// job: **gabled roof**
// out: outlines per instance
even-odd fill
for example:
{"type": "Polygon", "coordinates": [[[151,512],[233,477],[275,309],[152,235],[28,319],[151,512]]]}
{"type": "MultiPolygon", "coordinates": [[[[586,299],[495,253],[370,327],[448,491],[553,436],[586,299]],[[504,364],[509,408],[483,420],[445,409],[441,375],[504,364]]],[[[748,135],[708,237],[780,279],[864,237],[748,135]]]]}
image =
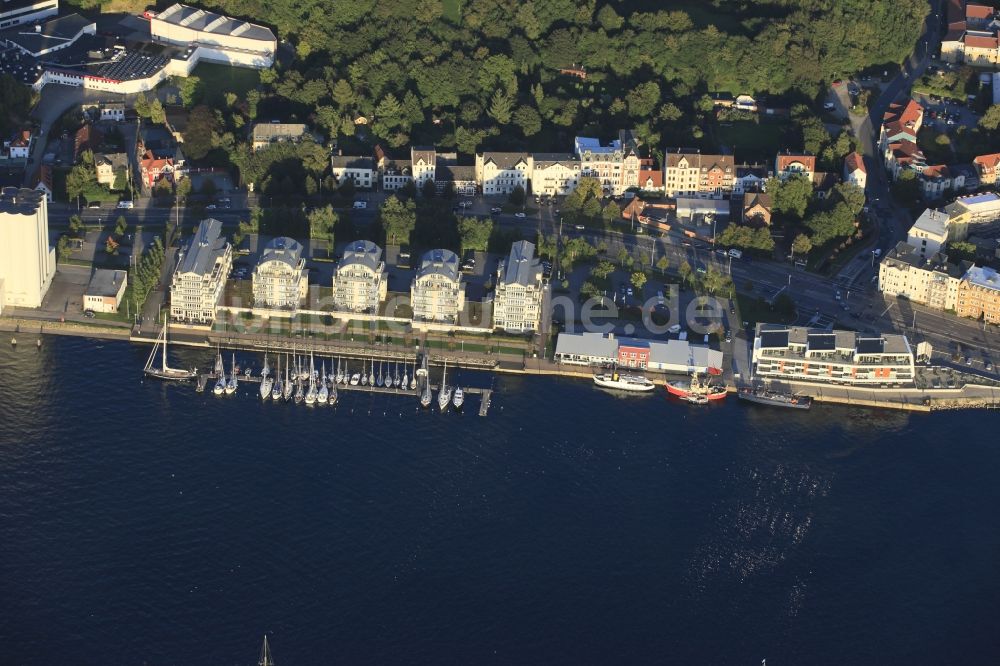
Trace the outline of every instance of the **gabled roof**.
{"type": "Polygon", "coordinates": [[[997,169],[998,165],[1000,165],[1000,153],[991,153],[993,154],[988,154],[976,156],[973,160],[973,162],[980,170],[987,171],[991,171],[997,169]]]}
{"type": "Polygon", "coordinates": [[[556,165],[562,165],[571,167],[579,167],[580,162],[579,157],[573,154],[563,153],[534,153],[533,156],[534,169],[544,169],[556,165]]]}
{"type": "Polygon", "coordinates": [[[421,160],[423,160],[425,164],[436,164],[436,149],[432,146],[413,146],[411,149],[411,163],[415,164],[421,160]]]}
{"type": "Polygon", "coordinates": [[[516,284],[527,287],[533,285],[539,281],[542,271],[540,261],[534,255],[535,245],[527,241],[523,240],[513,244],[509,255],[505,263],[502,280],[504,285],[516,284]]]}
{"type": "Polygon", "coordinates": [[[813,184],[815,189],[818,190],[823,191],[831,189],[840,182],[840,180],[837,173],[831,172],[813,172],[813,184]]]}
{"type": "Polygon", "coordinates": [[[658,188],[663,186],[663,172],[659,169],[640,169],[639,176],[639,184],[641,188],[646,185],[647,181],[651,181],[652,186],[658,188]]]}
{"type": "Polygon", "coordinates": [[[776,171],[781,172],[786,171],[797,165],[801,165],[802,169],[810,172],[814,172],[816,168],[816,156],[804,153],[798,154],[786,152],[777,154],[776,165],[776,171]]]}
{"type": "Polygon", "coordinates": [[[482,155],[482,163],[485,164],[491,161],[499,170],[508,170],[515,169],[518,164],[522,162],[527,166],[528,160],[528,154],[521,152],[484,152],[482,155]]]}
{"type": "Polygon", "coordinates": [[[942,38],[942,42],[958,42],[962,41],[968,26],[964,20],[948,24],[948,33],[942,38]]]}
{"type": "Polygon", "coordinates": [[[866,173],[866,169],[864,164],[863,157],[861,154],[855,151],[848,154],[845,158],[845,166],[848,173],[852,173],[856,171],[861,171],[862,173],[866,173]]]}
{"type": "Polygon", "coordinates": [[[342,168],[363,169],[373,170],[375,166],[373,158],[362,156],[351,156],[335,155],[331,157],[331,168],[336,169],[342,168]]]}
{"type": "Polygon", "coordinates": [[[966,33],[965,42],[966,47],[993,49],[997,48],[998,44],[998,38],[995,36],[991,36],[967,34],[966,33]]]}
{"type": "Polygon", "coordinates": [[[294,270],[298,268],[302,261],[303,246],[297,241],[288,237],[275,237],[267,246],[263,252],[257,266],[259,266],[271,261],[277,261],[285,264],[294,270]]]}
{"type": "Polygon", "coordinates": [[[989,20],[993,15],[994,11],[992,7],[975,4],[969,4],[966,6],[965,15],[967,20],[975,19],[978,20],[989,20]]]}
{"type": "Polygon", "coordinates": [[[10,147],[27,147],[30,143],[32,134],[30,130],[21,130],[16,132],[10,143],[10,147]]]}
{"type": "Polygon", "coordinates": [[[695,149],[688,149],[679,148],[672,150],[668,150],[665,155],[666,168],[677,168],[680,160],[686,160],[691,168],[706,168],[710,169],[715,167],[735,173],[735,164],[733,155],[709,154],[704,154],[695,149]]]}
{"type": "Polygon", "coordinates": [[[761,192],[756,192],[745,195],[744,202],[744,212],[754,207],[759,206],[771,211],[772,205],[772,199],[769,194],[761,192]]]}
{"type": "Polygon", "coordinates": [[[950,171],[947,165],[933,165],[924,167],[921,173],[921,176],[926,179],[946,179],[951,177],[950,171]]]}
{"type": "Polygon", "coordinates": [[[178,274],[192,273],[204,276],[214,265],[218,257],[224,253],[228,244],[225,238],[221,235],[222,223],[218,220],[211,217],[201,221],[194,237],[190,240],[180,264],[177,269],[178,274]]]}
{"type": "Polygon", "coordinates": [[[425,253],[421,260],[421,265],[416,276],[416,280],[431,275],[439,275],[449,280],[456,282],[460,280],[459,265],[459,260],[456,254],[450,250],[441,248],[431,250],[425,253]]]}

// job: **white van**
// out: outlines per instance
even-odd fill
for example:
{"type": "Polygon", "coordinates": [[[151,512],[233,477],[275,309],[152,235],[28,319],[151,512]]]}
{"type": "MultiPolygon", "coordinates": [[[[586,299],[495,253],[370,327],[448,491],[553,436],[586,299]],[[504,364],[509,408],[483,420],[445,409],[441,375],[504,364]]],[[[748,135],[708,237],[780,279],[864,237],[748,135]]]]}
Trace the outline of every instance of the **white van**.
{"type": "Polygon", "coordinates": [[[353,206],[354,209],[366,209],[367,207],[367,202],[365,201],[354,201],[353,206]]]}
{"type": "Polygon", "coordinates": [[[117,205],[117,209],[134,209],[134,202],[129,200],[130,201],[119,201],[117,205]]]}

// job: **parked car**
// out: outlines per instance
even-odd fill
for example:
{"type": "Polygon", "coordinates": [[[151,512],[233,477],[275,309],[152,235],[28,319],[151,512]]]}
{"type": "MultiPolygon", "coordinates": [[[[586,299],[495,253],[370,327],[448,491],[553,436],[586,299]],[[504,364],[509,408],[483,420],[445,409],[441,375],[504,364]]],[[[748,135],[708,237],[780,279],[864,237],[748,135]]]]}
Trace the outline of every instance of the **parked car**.
{"type": "Polygon", "coordinates": [[[217,208],[215,204],[210,204],[206,206],[206,210],[214,210],[217,208]]]}
{"type": "Polygon", "coordinates": [[[354,201],[353,204],[353,208],[356,209],[366,209],[367,207],[367,201],[354,201]]]}
{"type": "Polygon", "coordinates": [[[134,202],[129,200],[119,201],[116,207],[119,209],[134,209],[134,202]]]}
{"type": "Polygon", "coordinates": [[[520,218],[525,218],[526,216],[527,215],[523,212],[518,212],[514,214],[515,217],[520,218]]]}
{"type": "Polygon", "coordinates": [[[95,312],[91,309],[85,309],[83,313],[85,317],[90,318],[94,318],[95,316],[95,312]]]}
{"type": "Polygon", "coordinates": [[[498,213],[502,212],[502,208],[497,206],[495,206],[491,208],[491,213],[498,213]]]}

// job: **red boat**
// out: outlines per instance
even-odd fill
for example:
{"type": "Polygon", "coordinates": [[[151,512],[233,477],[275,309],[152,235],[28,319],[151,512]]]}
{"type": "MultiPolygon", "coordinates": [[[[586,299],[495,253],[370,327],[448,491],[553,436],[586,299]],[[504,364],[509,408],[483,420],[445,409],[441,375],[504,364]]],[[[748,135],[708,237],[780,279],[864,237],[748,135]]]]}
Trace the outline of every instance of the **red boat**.
{"type": "Polygon", "coordinates": [[[670,394],[697,404],[702,404],[707,401],[724,399],[728,393],[726,385],[710,384],[707,380],[703,381],[697,373],[693,373],[690,380],[681,380],[669,381],[665,383],[666,389],[670,394]]]}

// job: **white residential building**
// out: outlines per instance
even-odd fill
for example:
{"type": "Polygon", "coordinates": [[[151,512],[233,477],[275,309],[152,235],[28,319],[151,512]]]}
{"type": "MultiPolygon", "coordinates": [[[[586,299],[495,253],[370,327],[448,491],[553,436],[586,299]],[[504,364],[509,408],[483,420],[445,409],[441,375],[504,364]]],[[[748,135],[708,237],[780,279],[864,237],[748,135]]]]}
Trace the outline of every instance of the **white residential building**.
{"type": "Polygon", "coordinates": [[[125,104],[117,101],[112,103],[104,103],[99,106],[100,120],[102,121],[121,122],[125,120],[125,104]]]}
{"type": "Polygon", "coordinates": [[[580,176],[597,178],[607,194],[618,196],[630,188],[639,188],[639,173],[641,169],[641,160],[638,153],[638,140],[632,131],[621,130],[618,138],[607,145],[602,145],[599,139],[588,137],[576,137],[574,143],[575,153],[580,161],[580,176]]]}
{"type": "Polygon", "coordinates": [[[531,178],[531,184],[532,192],[536,195],[563,196],[572,192],[578,184],[581,173],[581,163],[579,158],[573,154],[551,153],[535,153],[532,157],[533,166],[531,178]]]}
{"type": "Polygon", "coordinates": [[[255,308],[261,308],[283,310],[295,310],[308,294],[308,276],[303,255],[303,246],[296,240],[286,237],[276,237],[266,246],[254,271],[253,278],[253,304],[255,308]]]}
{"type": "Polygon", "coordinates": [[[513,243],[509,256],[498,267],[493,313],[495,327],[511,332],[531,332],[539,329],[544,291],[543,272],[540,261],[534,256],[535,248],[534,244],[524,240],[513,243]]]}
{"type": "Polygon", "coordinates": [[[753,376],[758,379],[840,384],[852,386],[896,386],[913,384],[915,368],[913,352],[905,336],[895,334],[869,335],[852,331],[832,331],[794,326],[758,323],[752,353],[753,376]]]}
{"type": "Polygon", "coordinates": [[[397,190],[402,188],[413,181],[411,165],[410,161],[400,160],[387,160],[382,170],[382,189],[387,192],[397,190]]]}
{"type": "Polygon", "coordinates": [[[845,182],[849,182],[864,191],[867,183],[867,172],[862,155],[855,151],[846,156],[844,162],[844,176],[845,182]]]}
{"type": "Polygon", "coordinates": [[[104,313],[118,313],[127,283],[127,271],[121,270],[95,269],[87,288],[83,296],[83,305],[85,310],[104,313]]]}
{"type": "Polygon", "coordinates": [[[42,303],[56,270],[55,252],[49,245],[47,200],[44,194],[33,189],[8,187],[0,190],[0,305],[38,309],[42,303]]]}
{"type": "Polygon", "coordinates": [[[939,253],[948,240],[948,216],[944,211],[928,208],[917,219],[908,232],[907,243],[914,248],[919,256],[925,259],[939,253]]]}
{"type": "Polygon", "coordinates": [[[128,155],[125,153],[99,153],[94,155],[94,163],[97,182],[110,188],[114,187],[118,171],[124,172],[127,177],[129,165],[128,155]]]}
{"type": "Polygon", "coordinates": [[[421,147],[415,146],[411,148],[411,173],[418,192],[421,192],[425,182],[430,181],[435,183],[436,177],[436,151],[434,147],[421,147]]]}
{"type": "Polygon", "coordinates": [[[370,189],[376,184],[375,167],[373,158],[360,156],[338,156],[331,156],[331,171],[338,184],[342,184],[349,179],[353,181],[356,188],[370,189]]]}
{"type": "Polygon", "coordinates": [[[419,269],[411,287],[411,303],[414,320],[453,323],[457,323],[459,315],[464,307],[464,286],[457,255],[448,249],[435,249],[424,254],[419,269]]]}
{"type": "Polygon", "coordinates": [[[333,278],[333,291],[334,309],[342,311],[376,313],[379,305],[387,296],[387,277],[382,248],[369,241],[360,240],[350,243],[345,249],[343,255],[335,270],[333,278]]]}
{"type": "Polygon", "coordinates": [[[947,255],[938,253],[926,258],[922,257],[914,247],[904,242],[899,242],[883,259],[879,265],[878,287],[881,292],[887,295],[904,297],[914,302],[941,310],[956,310],[961,276],[960,267],[947,263],[947,255]]]}
{"type": "Polygon", "coordinates": [[[222,297],[232,262],[232,246],[221,233],[223,224],[213,217],[201,221],[194,236],[183,250],[173,277],[170,291],[171,299],[171,317],[176,320],[195,324],[211,324],[215,319],[217,307],[222,297]]]}
{"type": "Polygon", "coordinates": [[[476,155],[476,178],[484,195],[510,195],[519,185],[527,195],[533,165],[532,155],[525,153],[499,152],[485,152],[476,155]]]}

